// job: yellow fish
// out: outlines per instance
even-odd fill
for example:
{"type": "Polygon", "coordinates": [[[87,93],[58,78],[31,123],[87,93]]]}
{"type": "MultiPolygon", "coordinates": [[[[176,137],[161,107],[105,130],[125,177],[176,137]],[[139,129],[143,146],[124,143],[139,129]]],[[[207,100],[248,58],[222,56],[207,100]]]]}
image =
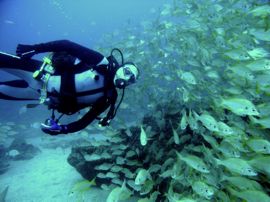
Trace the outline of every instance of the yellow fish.
{"type": "Polygon", "coordinates": [[[141,125],[140,141],[141,145],[144,146],[147,144],[147,139],[148,141],[147,136],[147,135],[145,131],[141,125]]]}

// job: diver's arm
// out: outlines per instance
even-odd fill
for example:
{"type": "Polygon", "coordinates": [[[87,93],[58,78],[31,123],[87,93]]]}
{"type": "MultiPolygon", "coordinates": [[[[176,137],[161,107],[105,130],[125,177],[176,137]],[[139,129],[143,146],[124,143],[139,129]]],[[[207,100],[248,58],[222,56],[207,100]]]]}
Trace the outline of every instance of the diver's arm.
{"type": "Polygon", "coordinates": [[[58,52],[65,51],[74,56],[78,58],[87,64],[96,66],[99,65],[107,65],[108,63],[107,59],[102,54],[98,52],[75,43],[68,40],[56,40],[58,41],[53,41],[45,43],[38,44],[32,45],[25,45],[19,44],[17,50],[17,54],[20,55],[24,55],[23,51],[19,48],[24,49],[22,48],[27,47],[25,51],[26,52],[29,52],[34,51],[34,54],[46,52],[58,52]]]}
{"type": "Polygon", "coordinates": [[[118,94],[116,89],[113,89],[111,92],[110,104],[110,108],[107,114],[106,119],[110,120],[114,118],[115,112],[115,105],[117,100],[118,94]]]}
{"type": "Polygon", "coordinates": [[[63,133],[71,133],[79,131],[86,127],[103,112],[110,106],[110,108],[105,118],[104,118],[100,120],[100,124],[101,126],[105,126],[109,124],[112,118],[113,119],[114,118],[115,108],[115,104],[117,100],[118,95],[116,89],[115,89],[111,91],[110,99],[109,100],[106,98],[102,98],[95,104],[93,106],[81,119],[77,121],[64,126],[63,127],[64,130],[63,133]]]}
{"type": "Polygon", "coordinates": [[[85,128],[93,121],[103,112],[109,107],[109,103],[107,102],[106,98],[102,98],[94,105],[92,107],[82,118],[77,121],[71,123],[66,125],[62,125],[63,131],[60,132],[63,133],[65,134],[68,133],[73,133],[81,130],[85,128]]]}
{"type": "Polygon", "coordinates": [[[52,119],[50,124],[40,124],[42,125],[41,129],[46,133],[53,135],[64,134],[76,132],[81,130],[88,126],[91,122],[95,119],[110,106],[111,106],[108,112],[106,117],[100,120],[99,124],[102,126],[107,126],[110,122],[112,118],[113,120],[115,113],[115,105],[117,98],[117,93],[116,89],[111,92],[110,99],[108,99],[105,97],[100,98],[82,118],[77,121],[71,123],[66,125],[60,125],[52,119]]]}
{"type": "Polygon", "coordinates": [[[81,60],[90,65],[98,65],[104,58],[104,56],[98,52],[90,49],[68,40],[60,40],[56,41],[52,41],[52,42],[38,44],[34,45],[34,49],[37,53],[48,52],[56,52],[65,51],[74,56],[79,58],[81,60]]]}

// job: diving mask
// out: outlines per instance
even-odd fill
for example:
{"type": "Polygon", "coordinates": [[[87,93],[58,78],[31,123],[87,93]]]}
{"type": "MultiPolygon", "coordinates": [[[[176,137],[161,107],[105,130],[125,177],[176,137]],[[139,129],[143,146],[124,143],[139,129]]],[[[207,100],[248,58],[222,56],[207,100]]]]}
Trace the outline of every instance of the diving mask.
{"type": "Polygon", "coordinates": [[[114,83],[117,88],[123,88],[133,83],[135,83],[138,78],[139,72],[137,67],[132,63],[125,63],[124,65],[119,68],[116,72],[114,79],[114,83]]]}

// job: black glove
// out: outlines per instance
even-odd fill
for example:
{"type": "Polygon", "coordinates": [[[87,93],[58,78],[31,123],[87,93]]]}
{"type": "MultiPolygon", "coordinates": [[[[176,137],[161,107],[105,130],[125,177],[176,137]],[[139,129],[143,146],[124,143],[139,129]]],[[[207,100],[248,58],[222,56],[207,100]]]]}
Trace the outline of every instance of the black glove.
{"type": "Polygon", "coordinates": [[[46,133],[54,136],[55,135],[61,134],[62,133],[66,133],[64,132],[65,130],[65,126],[60,125],[52,119],[49,119],[44,122],[46,123],[42,123],[41,126],[42,131],[46,133]]]}
{"type": "Polygon", "coordinates": [[[28,59],[32,57],[32,56],[36,54],[36,50],[35,52],[34,47],[33,45],[28,45],[18,44],[17,46],[16,53],[18,57],[19,55],[19,57],[28,59]]]}
{"type": "Polygon", "coordinates": [[[105,127],[103,126],[108,126],[111,120],[112,119],[108,119],[107,117],[100,119],[99,124],[100,126],[105,127]]]}

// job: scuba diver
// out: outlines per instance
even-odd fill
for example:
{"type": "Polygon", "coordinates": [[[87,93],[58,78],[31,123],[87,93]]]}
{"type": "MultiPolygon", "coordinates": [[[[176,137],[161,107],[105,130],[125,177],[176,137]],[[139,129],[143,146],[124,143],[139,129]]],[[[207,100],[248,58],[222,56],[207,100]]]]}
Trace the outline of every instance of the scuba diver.
{"type": "Polygon", "coordinates": [[[36,104],[29,104],[28,107],[33,107],[39,104],[46,104],[52,111],[52,116],[41,124],[42,131],[51,135],[65,134],[79,131],[88,126],[93,120],[98,119],[101,126],[109,125],[110,121],[114,118],[124,96],[124,91],[127,86],[137,81],[139,75],[139,71],[135,64],[130,62],[124,62],[123,55],[119,49],[112,49],[110,57],[105,57],[100,53],[70,41],[66,40],[59,40],[50,42],[33,45],[28,45],[18,44],[16,52],[17,56],[12,55],[0,52],[0,69],[20,78],[21,79],[15,80],[0,82],[0,99],[11,100],[35,100],[40,102],[36,104]],[[64,114],[71,115],[87,107],[90,107],[89,111],[81,118],[74,122],[67,124],[60,124],[59,121],[64,114]],[[36,60],[30,58],[36,54],[45,52],[52,52],[51,59],[45,57],[43,62],[36,60]],[[119,51],[121,58],[121,64],[118,63],[113,54],[115,51],[119,51]],[[123,89],[121,99],[116,107],[118,94],[116,89],[123,89]],[[109,108],[107,115],[103,118],[97,117],[102,113],[109,108]],[[55,116],[55,110],[62,114],[57,119],[55,116]]]}

